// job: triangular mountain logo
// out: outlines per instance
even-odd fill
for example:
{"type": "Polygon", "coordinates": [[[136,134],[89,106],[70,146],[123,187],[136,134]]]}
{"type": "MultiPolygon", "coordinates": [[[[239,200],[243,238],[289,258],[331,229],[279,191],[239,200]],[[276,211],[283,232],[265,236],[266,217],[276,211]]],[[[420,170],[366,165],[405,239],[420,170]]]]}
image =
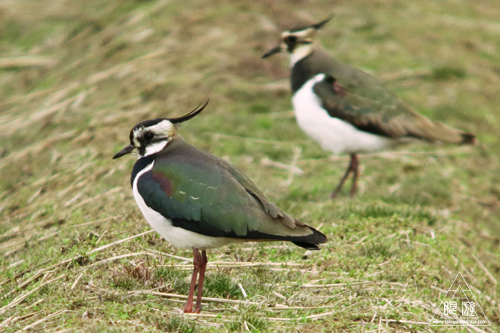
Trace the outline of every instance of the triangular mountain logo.
{"type": "Polygon", "coordinates": [[[491,325],[476,299],[474,294],[460,272],[459,272],[454,279],[429,324],[432,326],[457,326],[462,325],[485,326],[489,326],[491,325]]]}

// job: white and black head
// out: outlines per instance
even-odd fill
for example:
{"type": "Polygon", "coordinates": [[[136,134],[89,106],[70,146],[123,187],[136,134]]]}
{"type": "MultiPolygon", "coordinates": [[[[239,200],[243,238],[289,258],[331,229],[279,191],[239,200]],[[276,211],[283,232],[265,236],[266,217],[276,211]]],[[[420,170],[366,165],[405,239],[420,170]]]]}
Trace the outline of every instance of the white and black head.
{"type": "Polygon", "coordinates": [[[177,125],[194,117],[204,109],[208,103],[208,100],[203,106],[199,106],[187,114],[177,118],[158,118],[144,121],[135,125],[130,132],[130,144],[114,155],[113,159],[119,158],[129,153],[136,152],[140,157],[152,155],[157,153],[164,149],[172,139],[177,135],[177,125]]]}
{"type": "Polygon", "coordinates": [[[266,58],[281,52],[288,52],[292,58],[292,63],[295,63],[294,59],[299,60],[308,55],[313,51],[314,44],[317,31],[323,27],[332,17],[329,18],[318,23],[306,26],[301,26],[285,31],[281,34],[280,45],[272,49],[264,54],[262,58],[266,58]]]}

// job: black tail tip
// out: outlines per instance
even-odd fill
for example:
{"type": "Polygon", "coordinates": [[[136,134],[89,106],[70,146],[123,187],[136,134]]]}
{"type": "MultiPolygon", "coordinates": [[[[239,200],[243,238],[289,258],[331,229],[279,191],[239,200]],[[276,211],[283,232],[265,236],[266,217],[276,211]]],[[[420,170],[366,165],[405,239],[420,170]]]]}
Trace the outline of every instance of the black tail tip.
{"type": "Polygon", "coordinates": [[[309,227],[313,232],[314,233],[301,241],[291,241],[296,245],[302,247],[309,250],[320,250],[320,248],[317,244],[326,243],[327,241],[327,236],[322,233],[310,227],[309,227]]]}
{"type": "Polygon", "coordinates": [[[320,248],[317,244],[302,242],[291,242],[294,244],[303,248],[310,250],[320,250],[320,248]]]}
{"type": "Polygon", "coordinates": [[[459,143],[464,144],[469,144],[473,145],[477,144],[477,140],[474,134],[468,133],[462,133],[462,141],[459,143]]]}

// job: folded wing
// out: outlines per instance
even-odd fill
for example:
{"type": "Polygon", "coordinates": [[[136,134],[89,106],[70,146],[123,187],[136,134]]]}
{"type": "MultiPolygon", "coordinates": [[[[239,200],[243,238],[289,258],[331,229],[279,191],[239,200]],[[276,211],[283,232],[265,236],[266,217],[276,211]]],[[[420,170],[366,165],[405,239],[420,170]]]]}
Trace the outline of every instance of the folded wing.
{"type": "Polygon", "coordinates": [[[187,144],[181,149],[177,149],[157,158],[152,169],[141,176],[137,184],[138,190],[150,207],[172,221],[173,225],[201,234],[214,237],[227,237],[254,240],[289,240],[303,247],[317,248],[316,244],[325,242],[327,237],[292,217],[267,200],[263,193],[244,175],[228,162],[197,150],[187,144]]]}
{"type": "Polygon", "coordinates": [[[431,120],[415,112],[402,103],[396,96],[375,79],[367,74],[352,68],[352,71],[340,71],[341,75],[337,78],[326,74],[325,78],[314,85],[313,90],[319,97],[324,107],[331,116],[348,122],[359,129],[367,132],[392,138],[412,137],[432,141],[440,141],[454,143],[471,143],[475,141],[474,135],[452,128],[442,123],[431,120]]]}

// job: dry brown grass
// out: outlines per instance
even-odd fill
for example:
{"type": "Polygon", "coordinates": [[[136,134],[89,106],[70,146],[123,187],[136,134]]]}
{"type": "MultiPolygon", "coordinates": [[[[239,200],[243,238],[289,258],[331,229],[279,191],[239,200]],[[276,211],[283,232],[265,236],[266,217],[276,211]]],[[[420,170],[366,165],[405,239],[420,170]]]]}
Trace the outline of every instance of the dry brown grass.
{"type": "Polygon", "coordinates": [[[500,324],[499,290],[500,198],[498,115],[500,74],[498,37],[500,5],[491,0],[467,3],[452,1],[354,1],[348,2],[308,1],[210,2],[126,1],[105,3],[56,0],[49,3],[10,0],[0,3],[0,88],[2,95],[0,102],[0,291],[0,328],[6,331],[102,330],[107,331],[253,331],[323,331],[431,331],[427,324],[458,270],[468,280],[493,327],[463,327],[463,331],[496,331],[500,324]],[[217,155],[227,157],[260,185],[266,194],[291,213],[328,233],[331,242],[318,253],[307,253],[282,243],[234,246],[211,252],[205,312],[200,315],[180,316],[190,265],[189,252],[177,251],[152,233],[133,202],[128,179],[133,161],[113,162],[110,157],[127,142],[128,131],[136,122],[152,117],[178,115],[210,97],[208,111],[180,129],[188,142],[217,155]],[[347,157],[330,157],[299,131],[290,111],[287,62],[282,58],[263,61],[259,57],[276,43],[280,29],[321,19],[334,12],[335,19],[322,33],[325,46],[339,59],[369,71],[386,82],[400,97],[424,114],[478,134],[479,147],[413,146],[364,157],[360,199],[327,201],[328,194],[345,166],[347,157]]]}

